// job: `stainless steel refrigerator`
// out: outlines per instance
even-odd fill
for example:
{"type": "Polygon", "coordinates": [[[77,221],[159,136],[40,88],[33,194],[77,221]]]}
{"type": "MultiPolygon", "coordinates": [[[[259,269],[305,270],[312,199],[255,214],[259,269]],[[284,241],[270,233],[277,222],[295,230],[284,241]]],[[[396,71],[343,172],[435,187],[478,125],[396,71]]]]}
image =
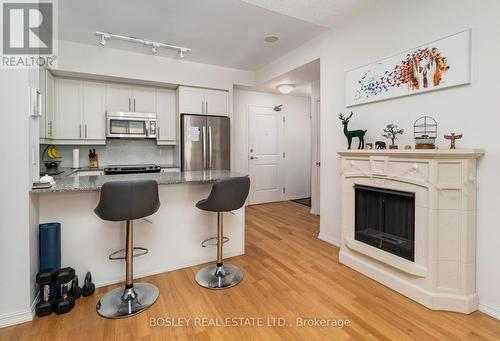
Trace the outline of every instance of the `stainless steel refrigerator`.
{"type": "Polygon", "coordinates": [[[184,114],[181,117],[181,137],[182,141],[181,148],[181,167],[183,171],[222,170],[230,170],[230,121],[229,117],[184,114]]]}

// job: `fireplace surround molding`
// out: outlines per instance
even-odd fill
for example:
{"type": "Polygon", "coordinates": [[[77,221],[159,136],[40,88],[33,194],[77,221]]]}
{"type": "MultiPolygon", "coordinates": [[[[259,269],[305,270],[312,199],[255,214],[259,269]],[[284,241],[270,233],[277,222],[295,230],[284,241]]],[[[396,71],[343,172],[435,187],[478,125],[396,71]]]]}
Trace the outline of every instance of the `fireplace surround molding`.
{"type": "Polygon", "coordinates": [[[475,286],[476,212],[476,192],[477,188],[476,167],[477,159],[484,155],[484,151],[479,149],[459,149],[455,150],[343,150],[338,152],[341,158],[341,220],[342,236],[340,246],[339,262],[348,266],[431,309],[470,313],[478,309],[478,298],[475,286]],[[400,191],[415,193],[415,260],[410,261],[355,239],[355,192],[354,185],[361,185],[400,191]]]}

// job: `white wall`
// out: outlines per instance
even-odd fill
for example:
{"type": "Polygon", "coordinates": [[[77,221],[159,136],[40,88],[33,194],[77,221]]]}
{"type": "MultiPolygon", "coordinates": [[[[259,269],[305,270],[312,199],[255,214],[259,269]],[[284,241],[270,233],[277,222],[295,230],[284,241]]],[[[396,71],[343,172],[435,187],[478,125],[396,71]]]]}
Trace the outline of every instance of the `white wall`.
{"type": "MultiPolygon", "coordinates": [[[[497,130],[500,125],[498,87],[499,71],[497,67],[500,49],[497,43],[500,32],[498,21],[500,2],[496,0],[444,0],[398,1],[390,0],[379,6],[373,6],[369,12],[360,15],[285,56],[258,72],[258,81],[271,78],[278,72],[289,70],[320,57],[321,63],[321,232],[332,241],[338,241],[340,237],[340,195],[339,161],[335,151],[345,148],[346,144],[337,113],[348,110],[344,105],[344,79],[345,71],[468,28],[472,28],[472,84],[444,90],[368,104],[352,108],[355,113],[352,122],[353,127],[368,129],[367,140],[381,139],[380,133],[386,123],[394,122],[407,132],[399,142],[401,145],[412,144],[412,122],[424,112],[432,116],[438,121],[440,135],[452,131],[464,133],[464,138],[458,142],[459,148],[485,148],[486,154],[478,163],[477,268],[477,289],[480,299],[480,309],[500,319],[500,270],[498,266],[500,233],[498,226],[500,215],[496,199],[499,186],[497,173],[500,168],[500,153],[497,130]]],[[[442,147],[449,145],[442,138],[438,144],[442,147]]]]}
{"type": "Polygon", "coordinates": [[[29,87],[38,81],[31,72],[18,70],[0,70],[0,102],[2,106],[0,113],[0,126],[5,127],[0,135],[0,143],[2,147],[2,157],[4,161],[0,163],[0,176],[3,180],[1,192],[0,215],[0,233],[1,237],[0,254],[0,290],[3,294],[0,306],[0,327],[14,323],[18,323],[31,319],[31,305],[35,292],[31,282],[38,267],[37,258],[34,253],[37,249],[37,223],[36,200],[32,201],[29,194],[30,184],[38,164],[32,165],[31,148],[34,148],[33,153],[37,155],[38,126],[37,121],[29,116],[29,87]],[[30,252],[30,247],[33,243],[34,252],[30,252]]]}
{"type": "Polygon", "coordinates": [[[282,95],[242,90],[234,90],[233,134],[235,139],[233,145],[233,170],[248,174],[248,114],[247,110],[249,105],[256,105],[270,107],[283,104],[283,112],[286,118],[285,129],[286,175],[286,196],[288,200],[302,198],[310,196],[310,165],[311,161],[310,126],[310,98],[287,95],[282,95]]]}

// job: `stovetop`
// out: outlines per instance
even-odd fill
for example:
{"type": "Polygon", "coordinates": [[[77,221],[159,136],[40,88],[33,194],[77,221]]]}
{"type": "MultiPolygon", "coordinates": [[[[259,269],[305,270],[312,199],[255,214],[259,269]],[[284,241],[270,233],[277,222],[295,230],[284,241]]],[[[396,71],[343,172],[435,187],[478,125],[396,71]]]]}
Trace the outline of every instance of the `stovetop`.
{"type": "Polygon", "coordinates": [[[106,175],[117,174],[127,174],[150,173],[157,173],[161,171],[161,167],[157,165],[151,164],[141,164],[137,165],[111,165],[103,169],[106,175]]]}

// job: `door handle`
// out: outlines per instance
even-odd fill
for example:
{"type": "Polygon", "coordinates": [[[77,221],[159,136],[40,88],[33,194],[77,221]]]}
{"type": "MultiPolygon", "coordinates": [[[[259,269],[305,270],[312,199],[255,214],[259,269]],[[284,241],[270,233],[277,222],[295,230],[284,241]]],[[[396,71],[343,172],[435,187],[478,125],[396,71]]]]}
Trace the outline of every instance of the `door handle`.
{"type": "Polygon", "coordinates": [[[209,153],[208,164],[208,169],[212,169],[212,130],[211,128],[213,127],[208,127],[208,134],[209,144],[208,149],[209,147],[208,155],[209,153]]]}
{"type": "Polygon", "coordinates": [[[258,159],[258,157],[250,156],[250,158],[251,160],[258,159]]]}
{"type": "Polygon", "coordinates": [[[319,166],[322,164],[320,162],[316,162],[316,165],[319,166]]]}
{"type": "Polygon", "coordinates": [[[202,155],[203,168],[205,171],[206,167],[206,128],[204,125],[202,128],[202,150],[203,148],[202,155]]]}

